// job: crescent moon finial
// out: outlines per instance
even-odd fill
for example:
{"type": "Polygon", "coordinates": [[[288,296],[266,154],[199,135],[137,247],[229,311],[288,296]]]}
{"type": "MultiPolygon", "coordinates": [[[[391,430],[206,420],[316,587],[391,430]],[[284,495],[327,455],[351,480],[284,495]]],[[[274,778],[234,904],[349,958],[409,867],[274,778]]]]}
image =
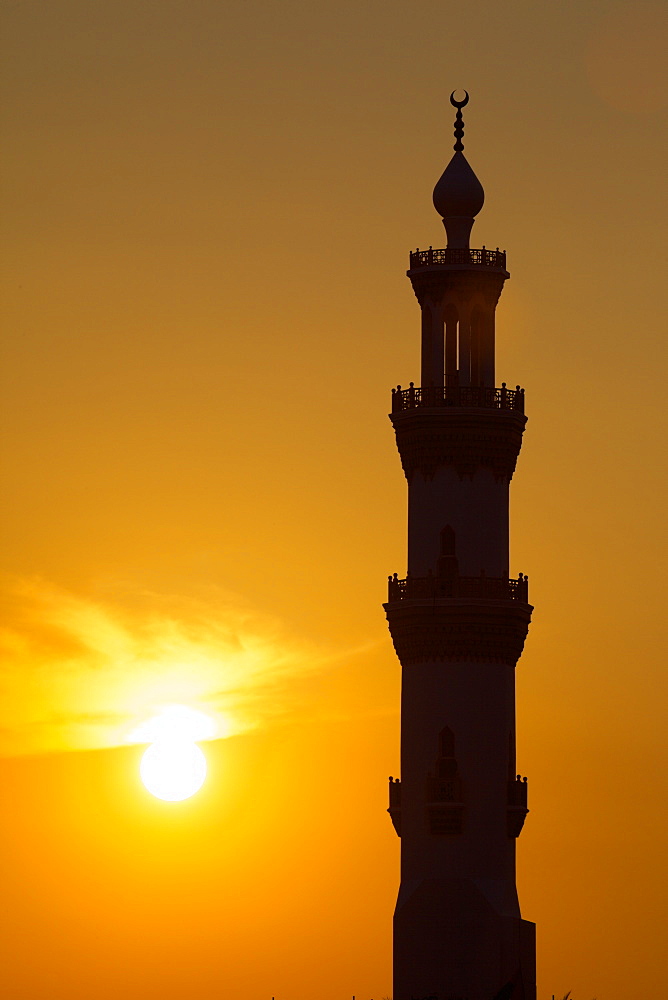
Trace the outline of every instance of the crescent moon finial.
{"type": "Polygon", "coordinates": [[[450,101],[453,107],[460,109],[464,107],[468,104],[469,100],[469,96],[468,91],[464,90],[465,96],[466,94],[464,101],[459,101],[455,100],[455,96],[456,90],[451,93],[450,97],[450,101]]]}
{"type": "Polygon", "coordinates": [[[462,101],[455,100],[455,95],[456,91],[453,91],[450,96],[450,102],[457,110],[456,119],[454,123],[454,133],[456,140],[454,147],[454,151],[462,151],[464,148],[462,141],[464,133],[464,124],[461,109],[467,105],[469,101],[469,93],[464,89],[465,97],[462,101]]]}

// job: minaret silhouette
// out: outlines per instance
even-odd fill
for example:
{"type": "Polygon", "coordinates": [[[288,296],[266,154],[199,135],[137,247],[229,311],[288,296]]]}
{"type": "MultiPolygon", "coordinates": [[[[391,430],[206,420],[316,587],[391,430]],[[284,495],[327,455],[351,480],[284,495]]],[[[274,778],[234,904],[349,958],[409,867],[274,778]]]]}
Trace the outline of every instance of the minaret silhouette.
{"type": "Polygon", "coordinates": [[[386,611],[393,643],[402,667],[401,736],[401,779],[390,779],[390,815],[401,840],[401,883],[394,919],[394,1000],[535,1000],[535,925],[521,918],[515,880],[515,844],[527,812],[527,784],[515,772],[515,667],[524,645],[531,614],[526,576],[509,579],[509,491],[525,424],[523,389],[495,388],[494,328],[496,304],[508,275],[504,251],[469,248],[470,229],[484,201],[484,190],[463,154],[463,109],[469,98],[459,101],[450,98],[456,110],[454,155],[434,189],[434,204],[446,225],[447,249],[411,252],[408,275],[422,311],[422,385],[393,390],[391,418],[409,491],[407,577],[390,576],[386,611]]]}

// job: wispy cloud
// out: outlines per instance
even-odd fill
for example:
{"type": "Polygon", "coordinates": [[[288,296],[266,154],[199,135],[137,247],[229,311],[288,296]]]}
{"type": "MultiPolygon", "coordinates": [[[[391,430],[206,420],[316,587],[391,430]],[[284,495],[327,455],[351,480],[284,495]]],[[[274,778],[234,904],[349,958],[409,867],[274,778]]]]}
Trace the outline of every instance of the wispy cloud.
{"type": "Polygon", "coordinates": [[[182,596],[116,586],[95,597],[73,594],[39,579],[5,581],[4,596],[7,626],[0,631],[0,695],[3,706],[0,722],[0,755],[121,745],[152,712],[167,704],[183,703],[212,715],[219,737],[241,731],[278,712],[288,712],[298,694],[297,678],[328,667],[343,654],[316,648],[287,635],[280,622],[255,612],[232,594],[214,589],[195,595],[182,596]]]}

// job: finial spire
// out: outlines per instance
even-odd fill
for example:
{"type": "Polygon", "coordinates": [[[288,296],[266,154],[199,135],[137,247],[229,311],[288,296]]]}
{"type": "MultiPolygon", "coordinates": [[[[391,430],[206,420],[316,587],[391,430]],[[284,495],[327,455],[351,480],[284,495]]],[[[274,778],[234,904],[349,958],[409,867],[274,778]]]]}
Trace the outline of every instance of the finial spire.
{"type": "Polygon", "coordinates": [[[469,92],[464,91],[465,97],[461,101],[455,99],[456,90],[450,95],[450,103],[458,110],[453,130],[456,138],[454,155],[434,188],[433,197],[434,206],[443,219],[447,235],[449,248],[468,248],[471,229],[476,216],[482,207],[484,200],[483,188],[463,153],[464,124],[461,111],[469,102],[469,92]]]}
{"type": "Polygon", "coordinates": [[[456,140],[455,144],[453,148],[457,152],[463,151],[464,147],[462,140],[464,133],[464,124],[461,109],[467,105],[469,101],[469,93],[465,90],[465,99],[461,101],[454,100],[456,91],[453,91],[450,96],[450,102],[457,110],[456,119],[454,123],[454,133],[456,140]]]}

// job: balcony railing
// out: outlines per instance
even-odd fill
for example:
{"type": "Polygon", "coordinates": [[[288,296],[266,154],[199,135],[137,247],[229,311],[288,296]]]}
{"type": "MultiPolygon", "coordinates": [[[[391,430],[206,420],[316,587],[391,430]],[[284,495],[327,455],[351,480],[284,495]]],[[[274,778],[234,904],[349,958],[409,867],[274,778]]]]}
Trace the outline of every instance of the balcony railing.
{"type": "Polygon", "coordinates": [[[508,784],[508,805],[513,808],[527,809],[528,801],[528,789],[527,778],[517,775],[515,779],[510,780],[508,784]]]}
{"type": "Polygon", "coordinates": [[[388,578],[388,603],[408,599],[462,598],[478,598],[512,600],[528,604],[528,576],[520,573],[518,579],[511,579],[507,577],[488,577],[484,575],[473,577],[460,576],[444,577],[431,574],[425,577],[409,577],[400,580],[396,574],[388,578]]]}
{"type": "Polygon", "coordinates": [[[500,389],[483,386],[463,386],[459,385],[416,387],[411,382],[408,389],[403,389],[399,386],[392,390],[392,413],[418,408],[471,407],[514,410],[524,414],[524,390],[517,386],[515,390],[508,389],[503,382],[500,389]]]}
{"type": "Polygon", "coordinates": [[[498,250],[489,250],[485,247],[478,249],[467,249],[453,248],[435,249],[431,247],[427,250],[416,250],[410,252],[410,269],[434,266],[451,265],[460,265],[487,268],[506,269],[506,252],[498,250]]]}

